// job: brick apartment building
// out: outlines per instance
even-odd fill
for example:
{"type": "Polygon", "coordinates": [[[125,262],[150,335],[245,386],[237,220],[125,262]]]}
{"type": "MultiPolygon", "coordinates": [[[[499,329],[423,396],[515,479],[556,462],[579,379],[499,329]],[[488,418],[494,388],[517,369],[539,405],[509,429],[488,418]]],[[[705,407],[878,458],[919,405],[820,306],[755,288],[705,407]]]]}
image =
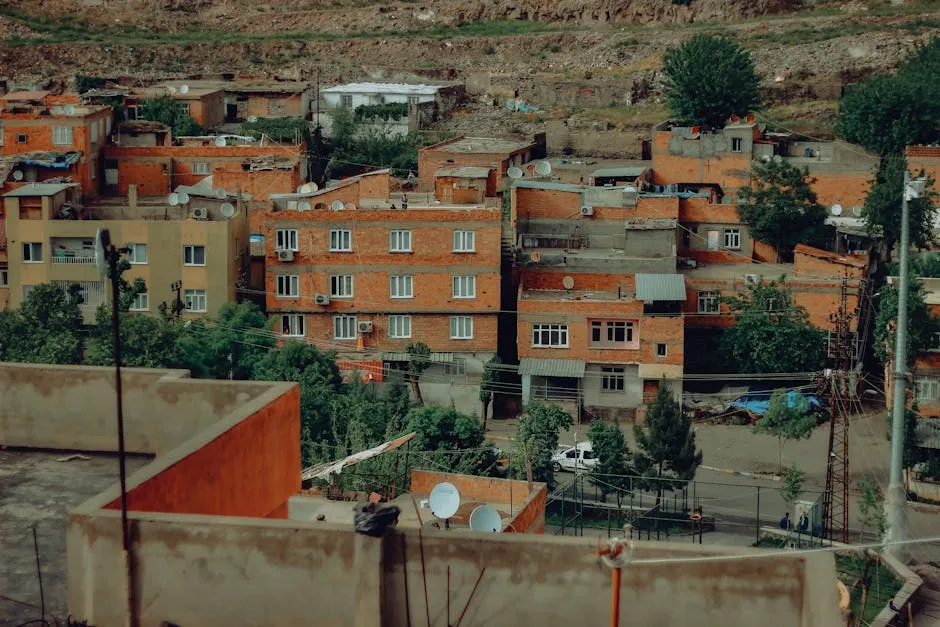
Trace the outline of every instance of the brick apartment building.
{"type": "Polygon", "coordinates": [[[508,186],[507,170],[511,167],[519,167],[531,161],[545,156],[545,134],[537,134],[533,141],[472,137],[459,137],[419,149],[418,157],[418,191],[438,193],[438,189],[454,188],[454,184],[469,178],[473,180],[486,179],[486,198],[502,193],[508,186]],[[460,170],[474,168],[471,176],[460,170]],[[437,178],[450,179],[436,184],[437,178]],[[484,176],[478,168],[488,169],[484,176]]]}
{"type": "Polygon", "coordinates": [[[266,252],[266,305],[276,330],[286,337],[302,338],[323,348],[338,350],[341,361],[364,364],[361,369],[381,378],[377,364],[407,361],[406,346],[419,341],[429,345],[435,365],[424,377],[430,379],[454,375],[478,377],[484,364],[496,351],[500,292],[501,216],[497,205],[410,204],[406,210],[391,208],[388,170],[352,177],[333,187],[306,194],[279,194],[271,197],[271,208],[263,215],[266,252]]]}
{"type": "Polygon", "coordinates": [[[150,87],[135,88],[123,97],[128,119],[140,119],[139,108],[144,101],[168,96],[185,107],[190,118],[206,130],[211,130],[225,122],[226,109],[225,104],[225,94],[222,88],[216,85],[191,84],[187,81],[171,81],[150,87]]]}

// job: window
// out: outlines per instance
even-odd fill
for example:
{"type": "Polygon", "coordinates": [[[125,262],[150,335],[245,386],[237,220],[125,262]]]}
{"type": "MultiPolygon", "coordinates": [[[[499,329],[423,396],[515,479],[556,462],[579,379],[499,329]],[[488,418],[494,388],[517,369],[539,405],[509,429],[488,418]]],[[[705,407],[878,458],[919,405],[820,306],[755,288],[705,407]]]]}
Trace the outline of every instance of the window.
{"type": "Polygon", "coordinates": [[[299,250],[298,241],[298,231],[295,229],[278,229],[276,232],[276,250],[284,250],[297,251],[299,250]]]}
{"type": "Polygon", "coordinates": [[[333,320],[334,324],[334,339],[339,340],[352,340],[357,338],[357,320],[355,316],[344,316],[335,316],[333,320]]]}
{"type": "Polygon", "coordinates": [[[418,96],[408,96],[408,103],[411,104],[419,104],[420,102],[420,97],[418,96]]]}
{"type": "Polygon", "coordinates": [[[466,376],[466,359],[455,358],[453,362],[447,362],[443,363],[444,376],[466,376]]]}
{"type": "Polygon", "coordinates": [[[0,120],[0,146],[4,146],[3,133],[3,127],[2,120],[0,120]]]}
{"type": "Polygon", "coordinates": [[[9,287],[8,274],[8,269],[4,268],[5,269],[0,269],[0,287],[9,287]]]}
{"type": "Polygon", "coordinates": [[[454,231],[453,238],[453,252],[460,252],[464,253],[469,252],[475,252],[475,231],[459,231],[454,231]]]}
{"type": "Polygon", "coordinates": [[[352,251],[351,238],[351,230],[330,230],[330,251],[352,251]]]}
{"type": "Polygon", "coordinates": [[[95,144],[98,140],[98,134],[99,129],[97,123],[93,123],[90,127],[90,143],[95,144]]]}
{"type": "Polygon", "coordinates": [[[710,314],[719,313],[720,309],[720,301],[719,292],[715,291],[699,291],[697,297],[697,309],[698,313],[706,313],[710,314]]]}
{"type": "Polygon", "coordinates": [[[53,127],[53,144],[58,145],[71,145],[73,141],[73,131],[72,127],[53,127]]]}
{"type": "Polygon", "coordinates": [[[33,243],[27,242],[22,244],[23,254],[23,262],[30,263],[40,263],[43,261],[42,256],[42,243],[33,243]]]}
{"type": "Polygon", "coordinates": [[[621,367],[602,367],[602,382],[601,389],[605,392],[620,392],[624,391],[625,377],[625,369],[621,367]]]}
{"type": "Polygon", "coordinates": [[[211,174],[211,167],[209,162],[193,162],[191,165],[191,170],[193,175],[207,175],[211,174]]]}
{"type": "Polygon", "coordinates": [[[202,266],[206,265],[205,258],[205,246],[197,245],[184,245],[184,265],[189,266],[202,266]]]}
{"type": "Polygon", "coordinates": [[[600,321],[596,320],[591,322],[591,336],[590,343],[592,347],[600,347],[623,348],[627,344],[632,344],[634,340],[635,323],[631,321],[600,321]]]}
{"type": "Polygon", "coordinates": [[[473,321],[471,316],[452,316],[450,319],[450,339],[472,339],[473,335],[473,321]]]}
{"type": "Polygon", "coordinates": [[[568,326],[565,324],[534,324],[532,328],[532,347],[568,348],[568,326]]]}
{"type": "Polygon", "coordinates": [[[299,275],[277,275],[276,290],[276,294],[278,298],[299,298],[299,275]]]}
{"type": "Polygon", "coordinates": [[[130,311],[149,311],[149,294],[145,292],[137,294],[135,300],[131,304],[129,308],[130,311]]]}
{"type": "Polygon", "coordinates": [[[28,135],[26,134],[17,134],[17,143],[20,144],[24,144],[28,143],[28,135]]]}
{"type": "Polygon", "coordinates": [[[148,260],[147,244],[137,243],[129,243],[127,246],[128,250],[127,257],[130,264],[146,264],[148,260]]]}
{"type": "Polygon", "coordinates": [[[206,290],[202,289],[188,289],[184,291],[184,306],[186,311],[191,312],[207,312],[206,290]]]}
{"type": "Polygon", "coordinates": [[[743,138],[731,138],[731,152],[739,153],[743,151],[743,138]]]}
{"type": "Polygon", "coordinates": [[[332,275],[330,278],[330,297],[351,298],[353,295],[353,279],[352,275],[332,275]]]}
{"type": "Polygon", "coordinates": [[[741,248],[741,244],[740,229],[734,228],[736,229],[726,229],[724,232],[724,247],[727,249],[734,249],[736,250],[741,248]]]}
{"type": "Polygon", "coordinates": [[[476,294],[475,289],[475,276],[472,275],[468,276],[453,276],[453,287],[452,294],[454,298],[475,298],[476,294]]]}
{"type": "Polygon", "coordinates": [[[409,275],[403,275],[401,276],[390,276],[390,298],[413,298],[413,277],[409,275]]]}
{"type": "Polygon", "coordinates": [[[667,357],[667,345],[664,343],[656,343],[656,357],[667,357]]]}
{"type": "Polygon", "coordinates": [[[388,334],[389,338],[411,338],[411,315],[390,315],[388,319],[388,334]]]}
{"type": "Polygon", "coordinates": [[[719,246],[719,240],[720,232],[716,230],[708,230],[706,237],[706,244],[707,250],[718,250],[719,246]]]}
{"type": "Polygon", "coordinates": [[[934,378],[919,378],[915,380],[916,396],[916,400],[920,402],[929,401],[936,401],[940,395],[940,381],[934,378]]]}
{"type": "Polygon", "coordinates": [[[305,317],[301,314],[283,314],[281,317],[281,332],[283,336],[298,337],[305,337],[305,317]]]}
{"type": "Polygon", "coordinates": [[[409,230],[392,230],[389,234],[389,248],[390,252],[412,252],[412,232],[409,230]]]}
{"type": "Polygon", "coordinates": [[[340,103],[342,107],[347,109],[351,109],[353,105],[353,99],[352,95],[346,94],[340,95],[340,103]]]}

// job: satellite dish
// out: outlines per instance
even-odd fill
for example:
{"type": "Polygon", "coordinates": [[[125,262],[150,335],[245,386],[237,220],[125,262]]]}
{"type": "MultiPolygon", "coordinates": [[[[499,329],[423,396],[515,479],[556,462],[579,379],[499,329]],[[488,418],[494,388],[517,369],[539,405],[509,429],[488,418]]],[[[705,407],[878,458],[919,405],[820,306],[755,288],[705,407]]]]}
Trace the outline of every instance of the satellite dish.
{"type": "Polygon", "coordinates": [[[439,519],[448,519],[456,513],[460,505],[460,495],[458,489],[452,484],[447,482],[443,482],[436,485],[432,490],[429,496],[429,503],[432,514],[439,519]]]}
{"type": "Polygon", "coordinates": [[[312,206],[310,202],[306,200],[303,200],[298,203],[298,211],[307,211],[311,210],[312,206]]]}
{"type": "Polygon", "coordinates": [[[18,170],[14,170],[12,174],[14,180],[17,181],[22,181],[24,177],[24,175],[22,171],[18,170]]]}
{"type": "Polygon", "coordinates": [[[234,216],[236,212],[236,209],[234,205],[230,203],[223,203],[220,207],[220,212],[222,216],[226,218],[230,218],[234,216]]]}
{"type": "Polygon", "coordinates": [[[228,194],[227,193],[224,189],[220,188],[215,191],[216,198],[220,199],[224,199],[226,198],[228,194]]]}
{"type": "Polygon", "coordinates": [[[333,201],[330,205],[331,210],[335,211],[339,211],[343,210],[345,206],[343,202],[342,201],[337,199],[333,201]]]}
{"type": "Polygon", "coordinates": [[[357,206],[353,203],[348,203],[345,208],[346,210],[350,210],[350,211],[358,209],[357,208],[357,206]]]}
{"type": "Polygon", "coordinates": [[[181,204],[187,204],[190,200],[190,196],[185,192],[178,192],[177,196],[180,203],[181,204]]]}
{"type": "Polygon", "coordinates": [[[780,155],[776,155],[773,157],[773,161],[777,163],[781,163],[782,162],[782,158],[780,155]]]}
{"type": "Polygon", "coordinates": [[[552,169],[551,165],[549,161],[541,161],[535,164],[535,172],[540,176],[550,176],[552,169]]]}
{"type": "Polygon", "coordinates": [[[569,290],[573,289],[575,282],[572,276],[564,276],[562,282],[562,286],[563,284],[564,289],[569,290]]]}
{"type": "Polygon", "coordinates": [[[522,178],[524,175],[523,171],[519,168],[514,166],[507,169],[507,174],[511,179],[516,180],[522,178]]]}
{"type": "Polygon", "coordinates": [[[225,138],[221,136],[220,136],[215,139],[215,146],[220,147],[224,147],[228,144],[225,138]]]}
{"type": "Polygon", "coordinates": [[[246,120],[250,123],[255,123],[258,121],[258,117],[256,116],[249,116],[246,120]]]}
{"type": "Polygon", "coordinates": [[[306,183],[302,185],[298,188],[298,193],[302,193],[304,194],[316,192],[318,189],[317,183],[306,183]]]}
{"type": "Polygon", "coordinates": [[[767,163],[768,163],[772,160],[770,155],[763,155],[761,158],[762,162],[767,163]]]}
{"type": "Polygon", "coordinates": [[[64,114],[67,116],[74,116],[76,113],[76,109],[74,105],[66,105],[64,108],[64,114]]]}
{"type": "Polygon", "coordinates": [[[189,91],[189,86],[185,84],[184,84],[179,87],[179,93],[184,95],[188,93],[189,91]]]}
{"type": "Polygon", "coordinates": [[[473,510],[470,515],[469,522],[469,528],[473,531],[479,532],[498,533],[502,531],[502,520],[498,511],[489,505],[481,505],[473,510]]]}
{"type": "Polygon", "coordinates": [[[833,216],[838,216],[842,214],[842,206],[838,204],[836,204],[831,207],[830,211],[833,216]]]}
{"type": "Polygon", "coordinates": [[[180,199],[179,194],[175,193],[169,194],[167,202],[171,206],[176,206],[180,204],[180,199]]]}
{"type": "Polygon", "coordinates": [[[110,233],[108,229],[98,229],[96,233],[95,242],[95,249],[96,255],[95,259],[97,272],[102,279],[106,278],[108,269],[108,265],[106,257],[106,251],[110,244],[110,233]]]}
{"type": "Polygon", "coordinates": [[[853,206],[851,210],[852,211],[852,215],[857,218],[862,216],[862,207],[857,206],[853,206]]]}

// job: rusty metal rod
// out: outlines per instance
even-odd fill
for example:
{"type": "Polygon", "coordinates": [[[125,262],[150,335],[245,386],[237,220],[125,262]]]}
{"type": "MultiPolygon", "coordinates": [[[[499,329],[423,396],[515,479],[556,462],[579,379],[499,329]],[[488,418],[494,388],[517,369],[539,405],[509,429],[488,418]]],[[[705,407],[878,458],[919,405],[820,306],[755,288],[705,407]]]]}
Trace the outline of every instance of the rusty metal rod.
{"type": "Polygon", "coordinates": [[[480,572],[475,584],[467,601],[454,627],[459,627],[474,597],[480,583],[486,570],[486,567],[483,567],[480,572]]]}

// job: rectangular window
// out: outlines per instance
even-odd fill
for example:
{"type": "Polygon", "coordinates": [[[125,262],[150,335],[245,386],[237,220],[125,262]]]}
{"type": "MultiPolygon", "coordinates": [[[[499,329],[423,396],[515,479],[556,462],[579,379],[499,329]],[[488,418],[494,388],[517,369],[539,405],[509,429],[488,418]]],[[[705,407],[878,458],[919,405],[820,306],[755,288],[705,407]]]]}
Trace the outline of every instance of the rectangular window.
{"type": "Polygon", "coordinates": [[[42,243],[33,243],[27,242],[22,244],[23,256],[23,262],[28,263],[40,263],[43,261],[42,254],[42,243]]]}
{"type": "Polygon", "coordinates": [[[940,394],[940,381],[934,378],[919,378],[915,380],[916,396],[916,400],[920,402],[930,402],[938,400],[938,394],[940,394]]]}
{"type": "Polygon", "coordinates": [[[724,232],[724,247],[727,249],[732,249],[736,250],[741,248],[741,242],[740,229],[734,228],[736,229],[726,229],[724,232]]]}
{"type": "Polygon", "coordinates": [[[731,138],[731,152],[739,153],[743,151],[743,138],[731,138]]]}
{"type": "Polygon", "coordinates": [[[453,232],[453,252],[468,253],[475,252],[475,231],[466,231],[458,230],[453,232]]]}
{"type": "Polygon", "coordinates": [[[532,347],[568,348],[568,324],[536,324],[532,326],[532,347]]]}
{"type": "Polygon", "coordinates": [[[472,339],[473,335],[473,319],[469,316],[450,316],[450,339],[472,339]]]}
{"type": "Polygon", "coordinates": [[[9,287],[8,269],[4,268],[5,269],[0,269],[0,287],[4,288],[9,287]]]}
{"type": "Polygon", "coordinates": [[[404,275],[400,276],[390,276],[390,297],[396,299],[409,298],[413,298],[413,277],[409,275],[404,275]]]}
{"type": "Polygon", "coordinates": [[[96,123],[90,124],[90,143],[95,144],[98,140],[98,127],[96,123]]]}
{"type": "Polygon", "coordinates": [[[468,276],[453,276],[452,285],[452,294],[453,298],[476,298],[475,282],[476,276],[470,275],[468,276]]]}
{"type": "Polygon", "coordinates": [[[149,311],[149,294],[145,292],[143,293],[139,293],[131,304],[129,308],[130,311],[149,311]]]}
{"type": "Polygon", "coordinates": [[[389,338],[411,338],[411,315],[390,315],[388,318],[388,334],[389,338]]]}
{"type": "Polygon", "coordinates": [[[193,175],[207,175],[211,174],[211,166],[209,162],[193,162],[191,165],[191,171],[193,175]]]}
{"type": "Polygon", "coordinates": [[[335,316],[333,320],[334,324],[334,339],[339,340],[354,340],[357,336],[357,318],[354,316],[335,316]]]}
{"type": "Polygon", "coordinates": [[[299,275],[277,275],[276,294],[278,298],[299,298],[299,275]]]}
{"type": "Polygon", "coordinates": [[[134,264],[146,264],[148,261],[148,252],[146,244],[138,243],[127,243],[128,252],[127,255],[129,263],[134,264]]]}
{"type": "Polygon", "coordinates": [[[340,298],[349,298],[353,297],[353,275],[332,275],[330,278],[330,296],[340,298]]]}
{"type": "Polygon", "coordinates": [[[28,135],[26,134],[17,134],[17,143],[20,144],[27,144],[28,142],[28,135]]]}
{"type": "Polygon", "coordinates": [[[389,252],[412,252],[412,231],[408,230],[392,230],[389,234],[389,252]]]}
{"type": "Polygon", "coordinates": [[[602,383],[601,390],[607,392],[620,392],[624,391],[625,375],[625,369],[621,367],[602,367],[602,383]]]}
{"type": "Polygon", "coordinates": [[[276,229],[276,250],[282,250],[299,251],[298,240],[298,231],[295,229],[276,229]]]}
{"type": "Polygon", "coordinates": [[[188,289],[184,291],[184,306],[186,311],[199,313],[207,311],[206,290],[202,289],[188,289]]]}
{"type": "Polygon", "coordinates": [[[667,345],[664,343],[656,343],[656,357],[667,357],[667,345]]]}
{"type": "Polygon", "coordinates": [[[719,250],[719,242],[720,232],[716,230],[707,230],[706,242],[707,250],[719,250]]]}
{"type": "Polygon", "coordinates": [[[353,99],[352,95],[346,94],[340,95],[340,103],[342,107],[347,109],[351,109],[353,105],[353,99]]]}
{"type": "Polygon", "coordinates": [[[184,245],[184,265],[189,266],[206,266],[205,255],[205,246],[199,245],[184,245]]]}
{"type": "Polygon", "coordinates": [[[408,96],[408,103],[411,104],[419,104],[420,102],[420,97],[418,96],[408,96]]]}
{"type": "Polygon", "coordinates": [[[717,314],[720,310],[720,299],[719,292],[715,291],[699,291],[697,297],[697,309],[698,313],[717,314]]]}
{"type": "Polygon", "coordinates": [[[466,376],[466,359],[455,358],[453,362],[446,362],[443,364],[444,376],[466,376]]]}
{"type": "Polygon", "coordinates": [[[53,144],[58,145],[71,145],[73,141],[73,131],[72,127],[53,127],[53,144]]]}
{"type": "Polygon", "coordinates": [[[305,337],[305,317],[301,314],[283,314],[281,317],[281,331],[282,335],[292,337],[305,337]]]}
{"type": "Polygon", "coordinates": [[[634,343],[635,323],[631,321],[601,321],[595,320],[591,322],[591,337],[590,344],[592,347],[609,348],[625,348],[627,344],[634,343]]]}
{"type": "Polygon", "coordinates": [[[343,229],[341,230],[330,230],[330,251],[352,251],[351,238],[351,231],[343,229]]]}

